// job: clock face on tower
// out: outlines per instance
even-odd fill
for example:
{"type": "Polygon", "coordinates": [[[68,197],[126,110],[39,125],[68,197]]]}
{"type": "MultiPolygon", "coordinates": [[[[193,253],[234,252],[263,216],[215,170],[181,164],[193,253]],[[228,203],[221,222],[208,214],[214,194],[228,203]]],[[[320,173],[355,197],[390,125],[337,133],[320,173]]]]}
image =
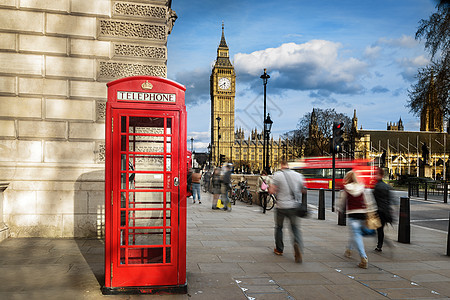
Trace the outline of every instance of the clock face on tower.
{"type": "Polygon", "coordinates": [[[227,90],[231,87],[231,83],[230,79],[229,79],[225,77],[221,77],[223,78],[219,78],[218,83],[218,85],[219,89],[226,90],[227,90]]]}

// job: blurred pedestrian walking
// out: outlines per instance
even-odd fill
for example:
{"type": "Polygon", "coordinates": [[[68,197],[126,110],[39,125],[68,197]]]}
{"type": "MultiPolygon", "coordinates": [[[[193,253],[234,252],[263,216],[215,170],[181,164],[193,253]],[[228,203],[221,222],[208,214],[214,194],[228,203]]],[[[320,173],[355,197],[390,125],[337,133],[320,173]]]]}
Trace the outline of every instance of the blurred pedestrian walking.
{"type": "Polygon", "coordinates": [[[257,184],[257,191],[259,199],[259,203],[260,203],[263,209],[263,213],[267,212],[266,211],[268,195],[268,189],[271,183],[271,179],[270,178],[265,170],[261,171],[261,175],[258,179],[257,184]]]}
{"type": "Polygon", "coordinates": [[[377,182],[374,188],[373,194],[377,205],[378,213],[381,222],[381,226],[377,230],[377,246],[374,251],[381,252],[382,250],[384,239],[384,228],[387,223],[391,224],[393,221],[392,215],[391,200],[391,190],[390,186],[383,181],[384,171],[382,168],[378,168],[376,175],[377,182]]]}
{"type": "Polygon", "coordinates": [[[212,175],[211,184],[211,191],[213,195],[212,208],[213,209],[217,209],[217,203],[221,194],[222,181],[221,179],[220,168],[215,168],[212,175]]]}
{"type": "Polygon", "coordinates": [[[274,253],[277,255],[282,255],[284,250],[283,235],[283,225],[285,217],[289,219],[293,236],[293,241],[295,262],[300,263],[302,262],[302,256],[301,252],[303,248],[300,229],[297,223],[297,210],[299,206],[299,202],[295,199],[295,195],[299,193],[306,193],[303,175],[289,169],[287,161],[282,160],[280,164],[280,171],[275,172],[272,183],[269,187],[269,193],[276,194],[277,202],[277,207],[275,213],[275,244],[274,253]]]}
{"type": "Polygon", "coordinates": [[[229,163],[225,165],[224,169],[224,173],[222,177],[222,201],[224,206],[223,210],[231,210],[231,206],[229,205],[230,201],[228,196],[231,189],[231,183],[232,165],[233,164],[229,163]]]}
{"type": "Polygon", "coordinates": [[[367,269],[368,265],[368,258],[365,251],[363,240],[363,230],[366,229],[365,224],[367,212],[376,210],[371,194],[366,192],[364,185],[359,183],[355,174],[352,170],[344,176],[344,188],[340,193],[338,208],[342,212],[346,205],[346,210],[348,217],[350,234],[348,247],[345,252],[345,257],[351,257],[353,248],[356,247],[361,260],[358,266],[361,268],[367,269]]]}
{"type": "Polygon", "coordinates": [[[196,200],[196,196],[197,196],[199,204],[201,204],[201,197],[200,195],[201,189],[200,185],[201,181],[201,176],[200,171],[199,169],[195,169],[192,175],[192,190],[193,198],[193,202],[194,204],[196,200]]]}
{"type": "Polygon", "coordinates": [[[211,171],[209,168],[203,175],[202,180],[203,178],[203,187],[205,192],[210,192],[211,175],[212,177],[211,171]]]}

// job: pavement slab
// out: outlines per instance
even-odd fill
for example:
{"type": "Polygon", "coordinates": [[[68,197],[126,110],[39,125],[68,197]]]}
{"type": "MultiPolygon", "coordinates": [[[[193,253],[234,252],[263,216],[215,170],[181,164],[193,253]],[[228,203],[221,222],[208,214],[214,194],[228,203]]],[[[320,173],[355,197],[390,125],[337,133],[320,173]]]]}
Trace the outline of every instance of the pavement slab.
{"type": "Polygon", "coordinates": [[[274,242],[274,209],[263,214],[257,205],[250,206],[237,202],[231,212],[211,210],[211,195],[202,194],[202,205],[188,203],[187,262],[187,275],[188,293],[184,295],[127,295],[105,296],[100,293],[104,280],[104,242],[100,239],[57,239],[35,238],[10,238],[0,243],[0,299],[114,299],[209,299],[253,299],[257,300],[302,299],[450,299],[450,256],[445,256],[447,233],[411,226],[411,244],[402,244],[395,241],[397,227],[390,228],[391,241],[386,244],[382,253],[374,253],[375,238],[364,238],[369,261],[369,269],[361,269],[357,267],[359,260],[357,253],[350,259],[343,256],[348,240],[348,227],[337,225],[337,215],[330,211],[326,211],[326,220],[318,220],[314,212],[300,222],[304,247],[302,251],[303,263],[294,263],[292,239],[287,220],[284,229],[285,252],[281,257],[273,254],[274,242]]]}

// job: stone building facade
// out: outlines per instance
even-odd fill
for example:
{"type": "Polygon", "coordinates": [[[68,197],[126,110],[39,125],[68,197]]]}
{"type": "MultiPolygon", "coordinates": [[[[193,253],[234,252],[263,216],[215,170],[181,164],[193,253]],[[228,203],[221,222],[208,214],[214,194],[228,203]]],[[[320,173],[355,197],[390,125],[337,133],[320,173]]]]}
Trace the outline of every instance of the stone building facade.
{"type": "Polygon", "coordinates": [[[3,0],[0,4],[0,181],[10,183],[4,193],[3,216],[12,236],[19,237],[39,236],[44,237],[102,236],[103,232],[104,216],[105,107],[107,96],[106,82],[133,75],[146,75],[166,77],[167,40],[177,16],[171,8],[171,0],[135,0],[125,1],[103,0],[3,0]]]}
{"type": "Polygon", "coordinates": [[[448,132],[432,131],[409,131],[389,129],[385,131],[381,130],[377,130],[357,129],[356,111],[351,132],[347,137],[349,140],[354,139],[354,158],[364,158],[373,160],[375,165],[381,167],[385,168],[392,179],[396,179],[400,176],[427,177],[434,179],[448,179],[450,175],[450,144],[448,132]]]}

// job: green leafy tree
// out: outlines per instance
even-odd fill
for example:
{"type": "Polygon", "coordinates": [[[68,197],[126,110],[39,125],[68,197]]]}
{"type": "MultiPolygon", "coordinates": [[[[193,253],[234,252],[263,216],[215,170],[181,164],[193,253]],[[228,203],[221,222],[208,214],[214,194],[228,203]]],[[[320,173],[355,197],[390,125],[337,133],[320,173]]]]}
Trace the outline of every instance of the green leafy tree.
{"type": "Polygon", "coordinates": [[[419,115],[426,101],[431,88],[435,90],[438,102],[442,109],[446,118],[450,115],[450,103],[449,99],[450,79],[450,6],[448,1],[439,1],[437,8],[437,12],[433,14],[426,20],[421,19],[416,35],[416,39],[425,40],[425,49],[431,54],[431,63],[427,66],[418,70],[416,77],[418,81],[409,88],[409,100],[407,105],[414,114],[419,115]],[[430,85],[432,77],[434,82],[434,86],[430,85]]]}

